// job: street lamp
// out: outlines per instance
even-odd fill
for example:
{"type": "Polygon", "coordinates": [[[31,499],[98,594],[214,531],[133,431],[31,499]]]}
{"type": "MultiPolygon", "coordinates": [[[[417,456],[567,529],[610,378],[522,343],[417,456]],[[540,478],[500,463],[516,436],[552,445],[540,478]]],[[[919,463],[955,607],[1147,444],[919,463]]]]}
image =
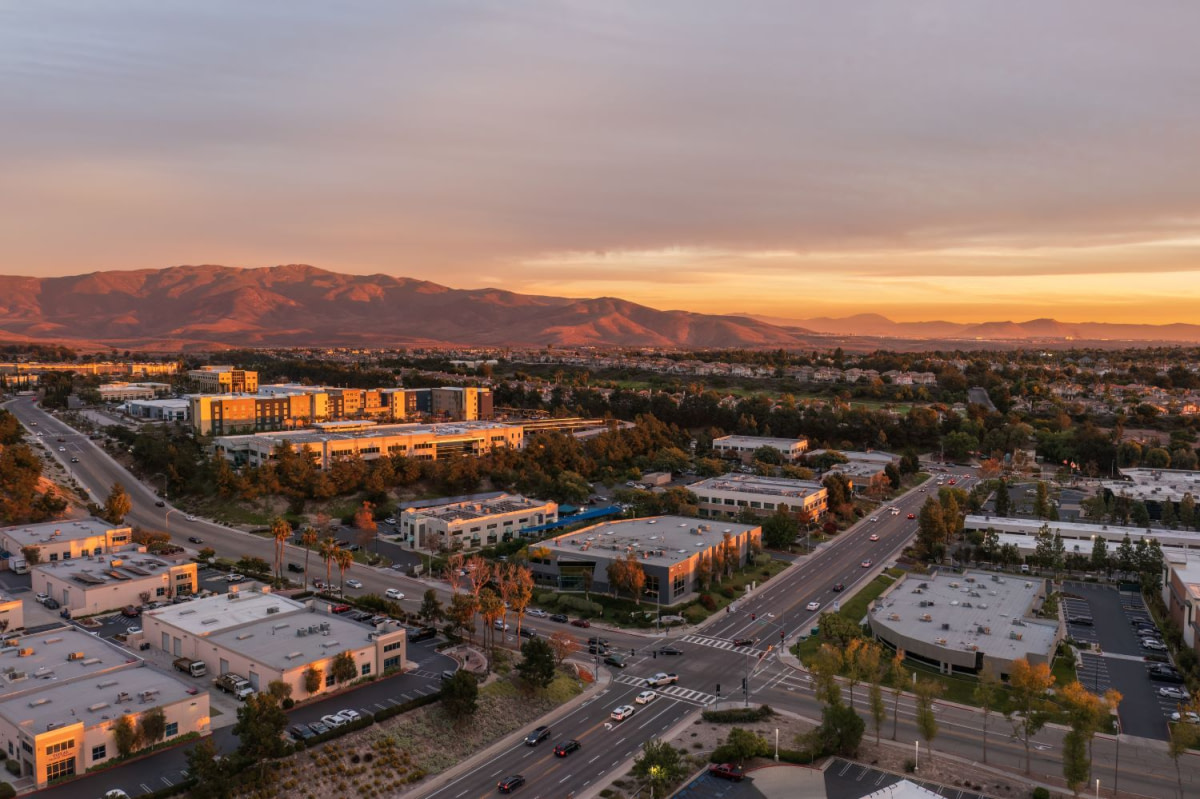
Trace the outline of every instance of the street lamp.
{"type": "Polygon", "coordinates": [[[1099,778],[1095,780],[1096,791],[1095,793],[1096,799],[1099,799],[1100,783],[1101,782],[1099,778]]]}
{"type": "Polygon", "coordinates": [[[919,739],[913,742],[915,747],[914,770],[915,774],[919,769],[919,739]]]}

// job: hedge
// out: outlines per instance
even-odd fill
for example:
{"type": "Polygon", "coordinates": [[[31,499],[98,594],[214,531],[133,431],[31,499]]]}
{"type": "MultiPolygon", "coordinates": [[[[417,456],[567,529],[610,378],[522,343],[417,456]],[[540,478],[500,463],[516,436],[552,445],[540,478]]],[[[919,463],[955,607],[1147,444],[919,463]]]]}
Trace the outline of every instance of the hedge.
{"type": "Polygon", "coordinates": [[[342,736],[351,732],[363,729],[374,724],[376,719],[375,714],[367,713],[358,719],[338,727],[331,728],[328,732],[319,734],[304,741],[306,747],[314,746],[342,736]]]}
{"type": "Polygon", "coordinates": [[[375,713],[374,716],[375,721],[380,722],[389,718],[435,703],[441,699],[441,691],[435,693],[419,697],[404,703],[386,708],[375,713]]]}
{"type": "Polygon", "coordinates": [[[714,723],[752,723],[767,720],[776,714],[768,705],[764,704],[756,708],[736,708],[721,710],[706,710],[702,712],[702,719],[707,722],[714,723]]]}

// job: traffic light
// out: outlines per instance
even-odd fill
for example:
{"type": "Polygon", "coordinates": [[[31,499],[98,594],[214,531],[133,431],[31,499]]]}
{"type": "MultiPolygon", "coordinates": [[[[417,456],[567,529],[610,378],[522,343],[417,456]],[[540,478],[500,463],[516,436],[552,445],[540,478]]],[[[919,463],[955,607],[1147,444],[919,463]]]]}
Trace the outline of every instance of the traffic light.
{"type": "Polygon", "coordinates": [[[716,689],[715,694],[719,697],[721,693],[721,687],[719,683],[716,684],[716,689]]]}
{"type": "Polygon", "coordinates": [[[631,648],[630,653],[631,657],[636,655],[636,649],[632,647],[631,648]]]}
{"type": "Polygon", "coordinates": [[[748,693],[748,683],[747,678],[744,677],[742,680],[742,688],[744,693],[748,693]]]}
{"type": "Polygon", "coordinates": [[[785,638],[785,632],[781,629],[779,634],[781,642],[786,639],[785,638]]]}
{"type": "Polygon", "coordinates": [[[657,650],[653,650],[652,657],[652,659],[656,659],[657,657],[658,652],[657,650]]]}
{"type": "Polygon", "coordinates": [[[756,620],[756,613],[752,613],[751,616],[752,621],[756,620]]]}

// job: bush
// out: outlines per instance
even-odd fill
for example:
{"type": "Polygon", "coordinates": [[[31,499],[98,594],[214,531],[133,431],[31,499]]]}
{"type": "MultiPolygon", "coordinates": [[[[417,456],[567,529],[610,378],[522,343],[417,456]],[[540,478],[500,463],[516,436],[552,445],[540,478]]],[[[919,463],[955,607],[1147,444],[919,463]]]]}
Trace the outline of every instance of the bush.
{"type": "Polygon", "coordinates": [[[567,595],[559,595],[557,602],[557,606],[565,609],[572,609],[582,614],[594,616],[599,616],[603,614],[603,606],[598,603],[589,601],[582,597],[567,595]]]}
{"type": "Polygon", "coordinates": [[[903,766],[905,773],[914,773],[916,769],[916,762],[911,758],[906,759],[903,766]]]}
{"type": "Polygon", "coordinates": [[[809,750],[794,750],[781,748],[778,752],[780,761],[799,765],[811,765],[816,758],[816,754],[809,750]]]}
{"type": "Polygon", "coordinates": [[[536,595],[535,597],[537,604],[545,606],[555,606],[560,596],[552,592],[543,592],[536,595]]]}
{"type": "Polygon", "coordinates": [[[1032,799],[1050,799],[1051,794],[1047,788],[1039,786],[1032,791],[1032,799]]]}
{"type": "Polygon", "coordinates": [[[721,589],[721,594],[728,599],[732,599],[736,596],[735,592],[732,587],[726,586],[721,589]]]}
{"type": "Polygon", "coordinates": [[[8,759],[5,764],[7,770],[15,776],[20,776],[21,768],[19,762],[14,759],[8,759]]]}
{"type": "Polygon", "coordinates": [[[735,708],[723,710],[702,711],[702,719],[707,722],[714,723],[752,723],[766,720],[774,716],[775,712],[769,706],[764,704],[756,708],[735,708]]]}
{"type": "Polygon", "coordinates": [[[702,593],[699,598],[699,602],[702,607],[711,612],[716,610],[717,606],[715,599],[709,593],[702,593]]]}
{"type": "Polygon", "coordinates": [[[17,795],[14,787],[9,783],[3,782],[5,783],[0,783],[0,799],[11,799],[17,795]]]}

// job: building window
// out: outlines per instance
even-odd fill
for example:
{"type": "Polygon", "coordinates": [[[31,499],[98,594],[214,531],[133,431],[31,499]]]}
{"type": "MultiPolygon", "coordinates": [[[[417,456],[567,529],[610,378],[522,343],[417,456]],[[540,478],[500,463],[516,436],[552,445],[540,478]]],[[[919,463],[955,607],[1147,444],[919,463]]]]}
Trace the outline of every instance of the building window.
{"type": "Polygon", "coordinates": [[[678,597],[686,591],[687,576],[687,572],[682,572],[674,576],[672,583],[672,597],[678,597]]]}
{"type": "Polygon", "coordinates": [[[361,676],[368,676],[371,672],[371,664],[368,662],[361,665],[361,676]]]}
{"type": "Polygon", "coordinates": [[[165,725],[165,737],[170,738],[178,735],[178,722],[170,722],[165,725]]]}
{"type": "Polygon", "coordinates": [[[46,747],[46,755],[50,756],[57,753],[67,751],[74,748],[75,743],[73,739],[67,740],[53,744],[46,747]]]}
{"type": "Polygon", "coordinates": [[[163,587],[158,587],[156,590],[156,596],[164,596],[167,590],[163,587]]]}
{"type": "Polygon", "coordinates": [[[383,665],[385,671],[390,669],[399,668],[401,664],[400,663],[400,656],[396,656],[385,659],[383,665]]]}
{"type": "Polygon", "coordinates": [[[58,554],[56,553],[51,553],[49,559],[52,562],[58,561],[58,554]]]}
{"type": "Polygon", "coordinates": [[[92,761],[95,762],[106,759],[107,755],[106,750],[106,744],[101,744],[92,748],[92,761]]]}
{"type": "Polygon", "coordinates": [[[75,775],[75,758],[69,758],[64,760],[49,764],[47,768],[47,777],[48,781],[52,782],[56,780],[75,775]]]}

